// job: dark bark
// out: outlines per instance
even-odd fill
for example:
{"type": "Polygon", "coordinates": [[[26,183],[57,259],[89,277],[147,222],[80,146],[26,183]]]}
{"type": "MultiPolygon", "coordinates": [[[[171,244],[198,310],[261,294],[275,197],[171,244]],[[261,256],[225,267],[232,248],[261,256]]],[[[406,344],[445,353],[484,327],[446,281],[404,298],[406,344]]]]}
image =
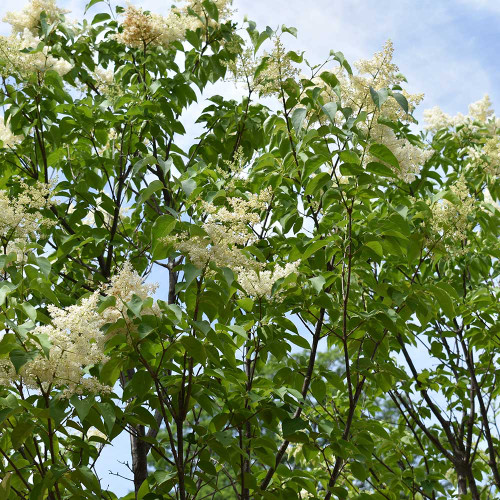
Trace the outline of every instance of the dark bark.
{"type": "Polygon", "coordinates": [[[146,480],[148,475],[147,468],[147,454],[149,450],[148,444],[139,438],[146,436],[145,435],[145,430],[144,426],[140,425],[135,427],[135,430],[138,436],[130,435],[132,462],[132,469],[134,473],[134,487],[137,499],[137,493],[142,483],[146,480]]]}

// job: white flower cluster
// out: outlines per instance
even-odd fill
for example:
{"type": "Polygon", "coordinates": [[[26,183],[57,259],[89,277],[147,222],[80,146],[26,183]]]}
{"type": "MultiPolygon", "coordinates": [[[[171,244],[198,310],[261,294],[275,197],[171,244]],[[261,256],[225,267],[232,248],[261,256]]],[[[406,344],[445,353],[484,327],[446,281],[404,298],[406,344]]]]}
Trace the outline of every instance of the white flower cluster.
{"type": "Polygon", "coordinates": [[[36,183],[30,187],[21,181],[21,186],[23,190],[17,197],[13,199],[9,197],[6,191],[0,189],[0,240],[6,244],[7,242],[20,239],[25,240],[35,235],[42,226],[47,226],[53,224],[52,220],[48,219],[41,214],[40,210],[54,204],[52,197],[52,188],[50,184],[36,183]]]}
{"type": "MultiPolygon", "coordinates": [[[[405,81],[405,77],[400,73],[397,65],[393,63],[394,46],[389,39],[385,44],[382,51],[375,53],[371,59],[357,61],[354,65],[358,70],[357,74],[348,75],[343,67],[334,69],[330,72],[336,76],[340,84],[340,90],[343,106],[350,106],[356,114],[363,110],[373,117],[374,124],[379,116],[391,120],[407,120],[411,119],[405,112],[394,98],[388,98],[382,105],[379,111],[371,96],[370,87],[377,91],[381,89],[400,85],[405,81]]],[[[423,94],[410,94],[403,89],[402,93],[408,101],[410,114],[423,99],[423,94]]],[[[324,95],[325,101],[331,101],[336,97],[329,89],[324,95]]],[[[316,78],[314,82],[326,89],[326,85],[320,78],[316,78]]]]}
{"type": "MultiPolygon", "coordinates": [[[[108,337],[103,333],[102,328],[106,323],[113,323],[126,316],[126,302],[130,301],[134,294],[144,299],[156,289],[155,285],[144,284],[140,276],[127,261],[119,273],[112,278],[110,285],[101,291],[97,291],[88,297],[83,299],[79,305],[73,305],[63,309],[49,304],[48,309],[51,319],[51,324],[38,326],[32,332],[33,338],[40,338],[40,345],[48,345],[48,355],[40,354],[22,366],[18,375],[10,359],[0,358],[0,385],[9,385],[14,382],[22,381],[25,386],[35,389],[42,388],[46,390],[53,387],[63,388],[63,396],[68,397],[74,394],[110,392],[112,388],[99,382],[96,378],[88,375],[88,368],[104,362],[108,359],[104,352],[104,345],[108,337]],[[104,310],[102,314],[98,314],[98,301],[101,294],[115,297],[117,304],[104,310]]],[[[147,310],[143,313],[148,314],[147,310]]]]}
{"type": "Polygon", "coordinates": [[[56,4],[55,0],[30,0],[28,4],[21,11],[15,12],[8,12],[2,20],[12,25],[13,34],[22,33],[27,29],[35,36],[38,32],[38,28],[40,24],[40,17],[43,11],[47,17],[48,24],[54,23],[60,20],[63,15],[71,11],[59,8],[56,4]]]}
{"type": "Polygon", "coordinates": [[[486,93],[483,98],[469,105],[469,116],[473,119],[480,122],[485,122],[493,116],[494,112],[492,108],[492,104],[489,97],[486,93]]]}
{"type": "MultiPolygon", "coordinates": [[[[388,147],[398,161],[399,169],[389,164],[385,164],[391,168],[398,177],[405,182],[409,183],[413,182],[420,171],[421,166],[433,155],[433,149],[427,149],[411,144],[408,140],[397,137],[392,129],[382,124],[377,124],[372,127],[371,134],[372,139],[388,147]]],[[[380,161],[369,154],[365,157],[366,162],[371,161],[380,161]]]]}
{"type": "Polygon", "coordinates": [[[227,65],[234,77],[234,82],[244,82],[250,89],[258,91],[263,96],[269,96],[274,95],[280,97],[280,90],[284,81],[289,78],[296,79],[299,73],[298,69],[293,66],[290,58],[287,54],[281,41],[279,35],[274,38],[274,49],[269,53],[265,52],[263,57],[255,57],[253,49],[246,49],[240,53],[235,61],[228,62],[227,65]],[[256,77],[255,75],[264,58],[266,58],[265,66],[256,77]]]}
{"type": "Polygon", "coordinates": [[[468,218],[474,211],[474,199],[471,195],[468,189],[464,178],[461,176],[451,188],[451,192],[457,197],[458,201],[455,203],[445,199],[439,201],[431,205],[432,217],[430,223],[433,230],[440,236],[456,241],[460,241],[465,239],[470,228],[471,224],[468,218]]]}
{"type": "MultiPolygon", "coordinates": [[[[98,67],[93,72],[94,83],[93,83],[95,88],[100,94],[105,96],[109,99],[117,98],[123,95],[125,93],[117,80],[115,82],[114,71],[110,69],[105,69],[98,67]]],[[[87,84],[85,84],[80,87],[83,92],[87,92],[88,88],[87,84]]]]}
{"type": "MultiPolygon", "coordinates": [[[[159,46],[167,49],[174,41],[184,41],[186,30],[195,30],[204,25],[197,15],[203,16],[203,7],[201,1],[193,0],[182,8],[172,8],[166,17],[159,14],[149,12],[129,4],[125,12],[125,17],[121,25],[122,30],[114,38],[128,47],[144,49],[149,46],[159,46]],[[193,11],[195,15],[190,15],[189,10],[193,11]]],[[[220,20],[226,17],[231,13],[229,6],[232,2],[228,0],[216,0],[216,4],[218,8],[220,20]]]]}
{"type": "Polygon", "coordinates": [[[458,135],[467,141],[467,145],[462,149],[462,153],[467,155],[468,168],[477,168],[491,176],[500,176],[500,138],[498,134],[500,127],[500,118],[495,116],[489,96],[485,95],[482,99],[469,105],[469,115],[459,113],[453,117],[445,113],[440,108],[435,107],[425,111],[424,116],[427,123],[426,129],[435,132],[444,129],[451,129],[465,125],[458,135]]]}
{"type": "Polygon", "coordinates": [[[470,162],[470,166],[479,167],[489,175],[496,176],[500,174],[500,138],[497,136],[488,138],[483,144],[477,144],[467,147],[465,150],[468,156],[470,162]]]}
{"type": "Polygon", "coordinates": [[[315,498],[313,497],[315,496],[308,491],[304,489],[301,489],[301,490],[299,493],[301,499],[315,498]]]}
{"type": "Polygon", "coordinates": [[[483,98],[469,105],[469,113],[467,116],[460,113],[454,116],[445,113],[437,106],[424,111],[424,119],[427,124],[426,129],[435,132],[444,128],[457,127],[466,124],[471,126],[474,121],[480,122],[484,124],[492,119],[497,127],[500,125],[499,120],[495,118],[493,109],[491,107],[492,103],[487,93],[483,98]]]}
{"type": "MultiPolygon", "coordinates": [[[[238,281],[247,295],[251,297],[270,299],[273,286],[279,279],[284,278],[296,272],[301,261],[296,261],[292,263],[288,263],[283,267],[277,264],[273,270],[258,270],[246,268],[237,268],[238,281]]],[[[280,294],[276,293],[272,298],[275,300],[280,300],[280,294]]]]}
{"type": "MultiPolygon", "coordinates": [[[[123,266],[120,272],[112,277],[109,287],[104,291],[105,295],[115,297],[116,301],[115,305],[104,310],[101,315],[102,319],[104,323],[114,323],[123,318],[126,322],[128,331],[134,328],[127,314],[127,307],[126,303],[130,301],[134,294],[144,300],[155,293],[159,284],[144,283],[140,275],[133,269],[131,264],[127,261],[123,266]]],[[[142,309],[143,314],[159,315],[159,311],[155,303],[151,308],[142,309]]]]}
{"type": "MultiPolygon", "coordinates": [[[[249,227],[258,225],[262,219],[257,211],[263,210],[272,198],[272,192],[269,187],[257,194],[252,194],[246,199],[234,197],[228,199],[230,209],[225,206],[219,206],[206,202],[202,202],[203,211],[207,218],[201,227],[207,236],[195,236],[191,237],[186,233],[164,239],[165,244],[171,244],[178,250],[187,254],[191,262],[199,268],[205,270],[210,261],[219,267],[228,267],[236,273],[238,281],[246,294],[251,297],[270,299],[273,285],[278,280],[296,272],[300,261],[288,263],[283,267],[278,264],[274,266],[274,270],[265,270],[263,264],[248,257],[243,251],[244,247],[254,242],[255,238],[249,227]]],[[[279,292],[271,298],[280,300],[279,292]]]]}
{"type": "MultiPolygon", "coordinates": [[[[338,68],[330,72],[339,80],[342,105],[351,107],[355,113],[366,111],[370,117],[369,122],[361,122],[357,125],[366,133],[370,140],[380,143],[388,147],[397,159],[400,167],[399,169],[390,166],[398,177],[405,182],[412,182],[423,164],[432,156],[432,152],[412,144],[406,139],[397,137],[392,129],[378,122],[379,118],[393,121],[402,120],[411,120],[410,116],[404,112],[399,103],[392,97],[388,98],[378,110],[371,96],[370,88],[378,90],[399,85],[406,79],[399,72],[399,68],[392,62],[394,49],[391,41],[387,41],[381,52],[375,53],[372,59],[359,61],[355,63],[358,73],[354,75],[348,75],[344,68],[338,68]]],[[[321,88],[321,96],[324,102],[339,100],[336,94],[320,77],[316,77],[312,80],[316,87],[321,88]]],[[[402,92],[408,103],[410,114],[423,99],[423,94],[410,94],[403,90],[402,92]]],[[[343,113],[337,112],[337,118],[340,125],[345,119],[343,113]]],[[[368,153],[364,159],[364,164],[374,160],[368,153]]]]}
{"type": "MultiPolygon", "coordinates": [[[[217,8],[219,16],[219,20],[223,20],[229,18],[233,12],[231,8],[232,0],[213,0],[213,2],[217,8]]],[[[204,2],[201,0],[189,0],[187,4],[182,11],[186,13],[190,9],[197,15],[201,17],[205,17],[205,10],[202,4],[204,2]]]]}
{"type": "Polygon", "coordinates": [[[224,180],[224,186],[226,190],[231,190],[235,188],[237,180],[243,180],[243,172],[245,165],[245,160],[242,146],[238,147],[233,156],[232,160],[224,160],[226,167],[225,169],[218,166],[216,168],[219,178],[224,180]]]}
{"type": "Polygon", "coordinates": [[[28,256],[29,250],[26,239],[22,238],[15,238],[17,239],[10,240],[5,247],[0,250],[0,254],[3,254],[3,251],[5,251],[5,256],[13,253],[16,254],[16,262],[20,264],[26,264],[28,261],[28,256]]]}
{"type": "Polygon", "coordinates": [[[20,37],[13,35],[6,37],[0,35],[0,74],[6,77],[16,74],[27,76],[33,73],[43,73],[49,70],[52,70],[63,76],[71,70],[74,65],[62,58],[53,57],[50,53],[50,48],[45,46],[40,50],[37,49],[40,43],[40,38],[34,36],[28,28],[25,28],[20,37]],[[32,51],[26,53],[21,51],[27,49],[32,49],[32,51]]]}
{"type": "Polygon", "coordinates": [[[23,136],[15,136],[12,132],[8,124],[4,120],[2,116],[0,119],[0,141],[2,141],[2,148],[12,148],[16,144],[23,140],[23,136]]]}
{"type": "Polygon", "coordinates": [[[258,194],[251,194],[247,200],[241,198],[233,197],[228,199],[231,209],[221,206],[217,206],[211,203],[202,202],[202,206],[207,218],[201,227],[207,235],[190,237],[186,232],[176,237],[167,237],[164,243],[172,243],[177,250],[187,253],[192,263],[201,269],[205,269],[207,265],[211,262],[220,267],[225,266],[234,270],[238,268],[257,267],[258,263],[248,258],[239,248],[254,242],[254,238],[248,226],[259,224],[261,219],[256,210],[262,210],[272,197],[272,191],[268,188],[258,194]]]}
{"type": "Polygon", "coordinates": [[[289,78],[296,79],[299,72],[297,68],[293,66],[290,58],[287,54],[279,36],[274,39],[274,48],[270,54],[264,54],[264,57],[268,57],[265,68],[259,73],[256,88],[262,96],[273,95],[279,94],[283,83],[289,78]]]}
{"type": "Polygon", "coordinates": [[[0,367],[0,384],[8,385],[14,381],[21,381],[25,386],[35,389],[42,387],[45,391],[53,387],[65,388],[63,394],[67,397],[73,394],[80,394],[86,392],[96,392],[111,391],[110,387],[104,386],[96,379],[87,375],[85,370],[94,365],[108,360],[103,351],[104,337],[100,329],[104,321],[97,313],[98,292],[85,299],[78,305],[74,305],[64,309],[51,305],[47,306],[51,317],[51,324],[36,327],[32,333],[35,338],[40,338],[40,343],[49,342],[48,355],[39,354],[33,359],[24,364],[17,376],[10,360],[2,359],[0,367]]]}

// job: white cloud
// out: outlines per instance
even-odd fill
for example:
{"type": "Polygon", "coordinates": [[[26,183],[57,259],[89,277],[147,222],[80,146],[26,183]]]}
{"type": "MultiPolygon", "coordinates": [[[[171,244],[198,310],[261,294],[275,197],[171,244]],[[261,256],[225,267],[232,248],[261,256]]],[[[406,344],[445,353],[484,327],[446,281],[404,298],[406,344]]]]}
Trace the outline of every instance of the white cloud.
{"type": "MultiPolygon", "coordinates": [[[[305,50],[307,59],[314,63],[321,62],[327,57],[330,49],[342,51],[351,62],[360,58],[368,58],[383,45],[386,39],[391,38],[395,46],[395,60],[409,80],[409,89],[414,92],[424,92],[426,96],[423,107],[439,105],[451,113],[466,110],[469,103],[480,98],[486,92],[490,93],[494,103],[500,98],[492,80],[493,66],[485,68],[472,47],[487,47],[488,43],[481,30],[460,17],[466,15],[469,8],[482,13],[500,13],[500,3],[496,0],[460,0],[453,5],[425,0],[418,2],[411,0],[381,0],[377,2],[368,2],[364,0],[314,0],[308,4],[300,0],[234,0],[234,6],[237,10],[236,17],[242,22],[244,14],[255,21],[261,30],[267,25],[275,28],[282,24],[298,27],[299,40],[287,36],[287,45],[294,50],[305,50]]],[[[60,5],[73,11],[71,16],[81,16],[86,2],[82,0],[60,0],[60,5]]],[[[164,12],[168,5],[160,0],[136,0],[136,4],[148,9],[164,12]]],[[[19,3],[14,0],[4,0],[0,7],[0,17],[7,11],[19,9],[19,3]]],[[[8,34],[8,26],[2,25],[0,31],[8,34]]]]}

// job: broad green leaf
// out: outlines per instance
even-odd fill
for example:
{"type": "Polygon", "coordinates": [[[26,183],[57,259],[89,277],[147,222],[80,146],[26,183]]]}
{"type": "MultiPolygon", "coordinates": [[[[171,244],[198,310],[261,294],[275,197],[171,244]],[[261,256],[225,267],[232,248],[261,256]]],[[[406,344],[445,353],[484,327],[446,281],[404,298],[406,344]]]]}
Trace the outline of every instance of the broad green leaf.
{"type": "Polygon", "coordinates": [[[181,339],[181,341],[185,348],[188,355],[191,356],[199,362],[199,363],[204,364],[206,360],[206,354],[205,349],[203,345],[199,340],[192,336],[186,336],[181,339]]]}
{"type": "Polygon", "coordinates": [[[361,481],[365,481],[367,478],[369,473],[367,469],[366,465],[362,464],[358,462],[351,462],[349,465],[350,469],[352,473],[355,478],[361,481]]]}
{"type": "Polygon", "coordinates": [[[27,363],[35,359],[38,355],[38,351],[29,351],[27,352],[23,350],[19,349],[15,349],[10,352],[9,356],[11,361],[14,366],[17,374],[20,370],[26,363],[27,363]]]}
{"type": "Polygon", "coordinates": [[[324,277],[322,276],[319,276],[312,278],[308,281],[310,281],[313,288],[317,293],[321,292],[326,281],[324,277]]]}
{"type": "Polygon", "coordinates": [[[330,174],[324,172],[320,172],[313,177],[308,183],[306,188],[304,192],[305,195],[313,195],[327,184],[331,179],[330,174]]]}
{"type": "Polygon", "coordinates": [[[442,288],[434,285],[431,285],[429,288],[431,292],[437,300],[438,303],[441,308],[446,316],[450,319],[455,319],[456,315],[455,309],[449,293],[442,288]]]}
{"type": "Polygon", "coordinates": [[[293,111],[291,119],[292,123],[292,124],[296,134],[299,135],[300,131],[302,130],[302,126],[305,118],[306,116],[306,109],[304,108],[297,108],[293,111]]]}
{"type": "Polygon", "coordinates": [[[143,190],[142,190],[140,195],[138,199],[138,203],[144,203],[156,192],[162,189],[163,187],[163,183],[159,180],[154,180],[143,190]]]}
{"type": "Polygon", "coordinates": [[[80,421],[83,422],[89,413],[91,409],[95,402],[92,397],[84,397],[80,399],[77,395],[71,397],[70,403],[74,406],[80,421]]]}
{"type": "Polygon", "coordinates": [[[188,179],[181,182],[181,186],[187,197],[191,196],[190,195],[197,186],[195,180],[191,179],[188,179]]]}
{"type": "Polygon", "coordinates": [[[0,491],[2,494],[2,498],[6,498],[5,499],[9,498],[10,493],[11,489],[11,478],[12,474],[11,472],[7,472],[4,476],[0,484],[0,491]]]}
{"type": "Polygon", "coordinates": [[[397,159],[387,146],[380,144],[372,144],[369,150],[370,154],[382,161],[385,162],[399,170],[400,168],[399,164],[397,159]]]}
{"type": "Polygon", "coordinates": [[[338,79],[333,72],[328,71],[324,71],[320,74],[320,78],[331,87],[334,88],[338,85],[339,85],[339,81],[338,79]]]}
{"type": "Polygon", "coordinates": [[[140,316],[144,301],[138,295],[134,294],[133,294],[131,299],[127,304],[128,309],[136,316],[140,316]]]}
{"type": "Polygon", "coordinates": [[[388,99],[389,93],[388,89],[383,88],[383,89],[378,90],[378,91],[370,87],[370,93],[373,101],[376,106],[379,110],[386,100],[388,99]]]}
{"type": "Polygon", "coordinates": [[[409,111],[409,107],[408,102],[406,98],[403,94],[395,92],[393,92],[392,95],[394,98],[398,103],[403,110],[408,114],[409,111]]]}
{"type": "Polygon", "coordinates": [[[318,402],[322,402],[325,399],[326,395],[326,385],[324,381],[320,378],[316,378],[312,381],[311,386],[311,392],[318,402]]]}
{"type": "Polygon", "coordinates": [[[282,431],[284,437],[289,436],[296,433],[296,432],[307,428],[308,426],[307,422],[299,417],[297,418],[287,418],[282,421],[282,431]]]}
{"type": "Polygon", "coordinates": [[[11,434],[11,439],[12,445],[15,450],[19,449],[28,437],[31,435],[34,428],[34,423],[30,421],[20,421],[14,428],[11,434]]]}
{"type": "Polygon", "coordinates": [[[336,124],[336,120],[337,104],[334,102],[329,102],[322,106],[322,109],[332,124],[334,125],[336,124]]]}

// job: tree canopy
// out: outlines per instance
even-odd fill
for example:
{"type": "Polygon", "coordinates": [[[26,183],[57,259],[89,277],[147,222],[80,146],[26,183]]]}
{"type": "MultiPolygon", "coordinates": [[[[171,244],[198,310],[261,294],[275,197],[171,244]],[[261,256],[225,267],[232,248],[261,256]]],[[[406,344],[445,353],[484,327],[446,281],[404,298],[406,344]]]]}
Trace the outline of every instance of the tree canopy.
{"type": "Polygon", "coordinates": [[[407,92],[389,42],[371,58],[351,65],[336,46],[321,64],[285,47],[295,28],[261,28],[251,21],[236,25],[229,0],[189,0],[163,14],[91,0],[86,8],[100,9],[92,18],[74,21],[52,0],[33,0],[22,10],[5,16],[13,34],[0,38],[0,171],[0,498],[9,500],[118,499],[100,479],[95,462],[119,435],[131,435],[130,492],[124,499],[360,499],[491,499],[500,494],[498,406],[500,227],[500,125],[487,96],[470,106],[468,115],[449,116],[436,107],[425,112],[425,128],[412,115],[424,96],[407,92]],[[242,92],[239,101],[212,94],[213,83],[233,80],[242,92]],[[198,137],[190,131],[189,117],[198,102],[204,106],[196,121],[198,137]]]}

